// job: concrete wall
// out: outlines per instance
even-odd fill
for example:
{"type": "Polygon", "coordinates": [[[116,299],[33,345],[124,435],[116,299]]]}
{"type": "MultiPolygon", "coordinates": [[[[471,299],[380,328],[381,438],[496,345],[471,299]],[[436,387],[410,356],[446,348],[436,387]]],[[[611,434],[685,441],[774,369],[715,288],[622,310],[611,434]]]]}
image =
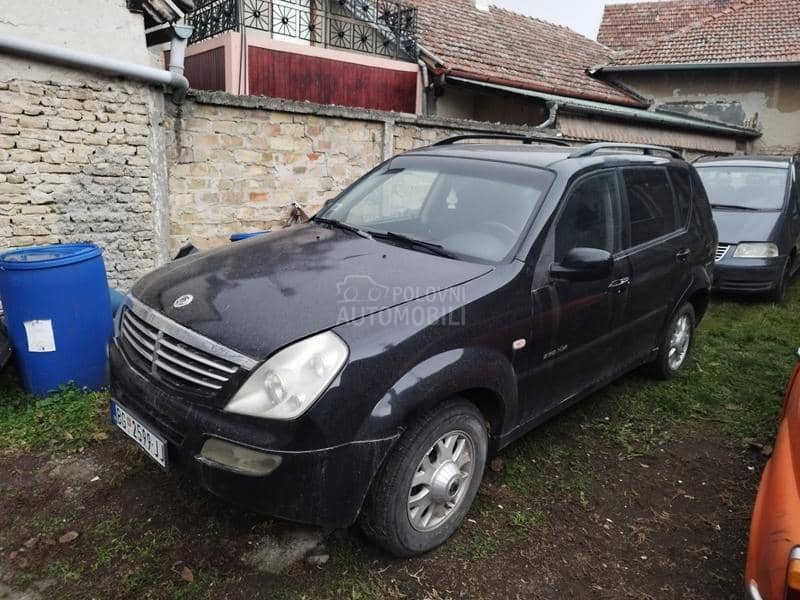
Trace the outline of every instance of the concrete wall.
{"type": "MultiPolygon", "coordinates": [[[[121,60],[149,65],[153,59],[146,47],[142,15],[130,13],[126,6],[126,0],[2,0],[0,14],[0,35],[7,35],[94,53],[121,60]]],[[[0,62],[0,80],[19,79],[40,81],[54,79],[62,81],[82,82],[84,74],[3,56],[0,62]]]]}
{"type": "Polygon", "coordinates": [[[614,77],[643,95],[654,99],[662,104],[672,103],[672,108],[700,116],[724,119],[741,119],[749,125],[757,124],[763,129],[763,137],[755,143],[753,151],[774,154],[790,154],[800,151],[800,68],[728,69],[616,73],[614,77]]]}
{"type": "Polygon", "coordinates": [[[398,153],[461,133],[487,132],[500,133],[531,133],[531,129],[442,119],[428,119],[412,115],[336,107],[255,97],[234,96],[222,93],[194,92],[189,102],[178,110],[173,109],[166,123],[169,172],[170,242],[172,252],[189,240],[202,249],[225,244],[232,232],[260,230],[284,226],[295,201],[313,215],[320,206],[374,166],[398,153]]]}

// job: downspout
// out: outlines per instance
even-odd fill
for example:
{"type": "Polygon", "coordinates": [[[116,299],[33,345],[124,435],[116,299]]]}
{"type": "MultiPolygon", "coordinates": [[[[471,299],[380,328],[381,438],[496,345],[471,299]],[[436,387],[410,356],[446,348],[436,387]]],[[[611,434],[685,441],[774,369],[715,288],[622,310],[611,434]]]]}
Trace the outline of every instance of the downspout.
{"type": "Polygon", "coordinates": [[[421,96],[422,114],[427,116],[429,109],[428,98],[430,83],[430,81],[427,64],[422,59],[418,59],[418,65],[420,69],[422,84],[421,96]]]}
{"type": "Polygon", "coordinates": [[[183,74],[183,58],[188,37],[183,30],[180,34],[176,30],[173,35],[173,46],[170,71],[109,58],[94,54],[69,49],[61,46],[46,44],[5,35],[0,35],[0,52],[23,58],[27,58],[60,66],[91,70],[115,76],[119,76],[152,84],[166,85],[173,90],[173,101],[178,104],[182,103],[189,88],[189,82],[183,74]]]}
{"type": "Polygon", "coordinates": [[[535,129],[546,129],[550,128],[554,126],[556,122],[559,105],[557,102],[552,101],[548,101],[546,105],[549,110],[549,114],[547,120],[540,124],[535,126],[535,129]]]}

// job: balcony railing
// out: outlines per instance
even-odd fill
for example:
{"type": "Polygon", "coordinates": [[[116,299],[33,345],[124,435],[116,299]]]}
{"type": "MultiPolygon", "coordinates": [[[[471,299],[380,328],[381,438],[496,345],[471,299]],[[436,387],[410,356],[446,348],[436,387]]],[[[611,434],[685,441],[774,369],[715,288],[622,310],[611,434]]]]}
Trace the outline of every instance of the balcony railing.
{"type": "Polygon", "coordinates": [[[187,21],[195,28],[190,43],[195,43],[228,31],[240,31],[245,28],[271,33],[277,39],[296,39],[313,45],[394,57],[417,57],[416,35],[417,11],[415,7],[390,0],[198,0],[194,11],[187,16],[187,21]]]}

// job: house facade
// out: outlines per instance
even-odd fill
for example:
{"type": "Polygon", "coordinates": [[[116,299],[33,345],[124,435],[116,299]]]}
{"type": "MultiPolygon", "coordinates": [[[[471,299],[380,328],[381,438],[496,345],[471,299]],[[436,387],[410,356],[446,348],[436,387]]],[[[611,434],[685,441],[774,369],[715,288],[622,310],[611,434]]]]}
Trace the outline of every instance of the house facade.
{"type": "Polygon", "coordinates": [[[422,80],[416,56],[416,9],[412,6],[389,0],[199,0],[186,21],[195,28],[186,57],[186,75],[197,89],[222,91],[239,95],[254,95],[345,106],[410,113],[421,113],[422,80]]]}
{"type": "Polygon", "coordinates": [[[695,116],[759,130],[762,135],[752,144],[752,152],[787,155],[800,152],[800,11],[795,0],[670,0],[654,3],[607,5],[598,40],[615,51],[609,60],[593,69],[593,74],[609,82],[625,86],[650,101],[656,109],[676,114],[695,116]]]}

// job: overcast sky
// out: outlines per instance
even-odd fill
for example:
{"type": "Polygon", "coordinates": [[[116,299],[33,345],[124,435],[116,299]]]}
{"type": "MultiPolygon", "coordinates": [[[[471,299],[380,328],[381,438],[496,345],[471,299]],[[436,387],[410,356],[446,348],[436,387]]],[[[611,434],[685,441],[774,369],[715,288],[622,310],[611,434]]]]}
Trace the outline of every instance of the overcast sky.
{"type": "Polygon", "coordinates": [[[597,32],[602,18],[603,8],[606,4],[629,2],[638,0],[490,0],[490,3],[518,12],[530,15],[540,19],[566,26],[592,39],[596,39],[597,32]]]}

